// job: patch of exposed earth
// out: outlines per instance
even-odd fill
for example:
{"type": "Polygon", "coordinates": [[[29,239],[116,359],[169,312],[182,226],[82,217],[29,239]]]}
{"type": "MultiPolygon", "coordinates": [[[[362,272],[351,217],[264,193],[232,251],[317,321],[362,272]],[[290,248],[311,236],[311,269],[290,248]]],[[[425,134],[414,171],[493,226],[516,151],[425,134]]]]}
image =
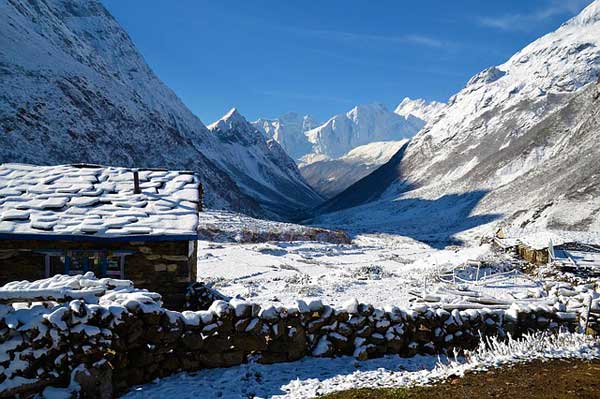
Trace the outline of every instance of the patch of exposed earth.
{"type": "Polygon", "coordinates": [[[452,379],[445,382],[428,387],[403,388],[395,389],[369,389],[353,390],[336,393],[323,397],[329,399],[445,399],[480,398],[553,398],[557,399],[576,398],[600,398],[600,360],[589,361],[557,359],[549,361],[536,361],[488,371],[484,373],[467,373],[464,377],[452,379]]]}

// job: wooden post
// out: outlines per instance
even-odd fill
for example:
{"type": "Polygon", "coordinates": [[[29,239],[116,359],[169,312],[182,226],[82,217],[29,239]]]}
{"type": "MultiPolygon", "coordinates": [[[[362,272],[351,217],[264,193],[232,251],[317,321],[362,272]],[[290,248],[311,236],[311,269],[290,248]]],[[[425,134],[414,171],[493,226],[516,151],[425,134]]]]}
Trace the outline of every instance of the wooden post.
{"type": "Polygon", "coordinates": [[[133,170],[134,188],[134,194],[140,194],[141,192],[139,180],[139,173],[137,169],[135,169],[133,170]]]}
{"type": "Polygon", "coordinates": [[[50,257],[49,255],[45,255],[45,278],[49,278],[50,276],[51,268],[50,257]]]}
{"type": "Polygon", "coordinates": [[[120,279],[124,279],[125,277],[125,256],[123,255],[121,256],[120,257],[120,279]]]}

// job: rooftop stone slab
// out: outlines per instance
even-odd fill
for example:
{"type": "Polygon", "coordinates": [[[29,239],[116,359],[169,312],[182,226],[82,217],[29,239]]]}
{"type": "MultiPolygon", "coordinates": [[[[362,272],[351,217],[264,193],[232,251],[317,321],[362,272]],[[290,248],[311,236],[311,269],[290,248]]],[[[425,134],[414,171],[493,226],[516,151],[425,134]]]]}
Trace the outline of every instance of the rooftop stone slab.
{"type": "Polygon", "coordinates": [[[197,231],[199,203],[199,179],[192,172],[139,169],[141,194],[134,194],[133,168],[105,167],[94,165],[75,165],[41,166],[5,163],[0,165],[0,234],[54,236],[92,236],[105,238],[135,236],[178,236],[195,235],[197,231]]]}

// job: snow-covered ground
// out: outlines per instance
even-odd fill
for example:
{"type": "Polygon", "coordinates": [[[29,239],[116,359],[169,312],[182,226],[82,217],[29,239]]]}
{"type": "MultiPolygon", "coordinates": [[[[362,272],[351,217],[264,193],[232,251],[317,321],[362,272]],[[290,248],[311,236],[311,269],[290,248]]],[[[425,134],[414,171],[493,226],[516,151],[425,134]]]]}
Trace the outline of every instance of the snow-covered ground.
{"type": "Polygon", "coordinates": [[[331,359],[305,358],[299,362],[265,365],[251,363],[231,368],[206,370],[194,373],[182,373],[138,388],[126,394],[125,398],[149,398],[176,397],[180,399],[191,398],[274,398],[303,399],[316,397],[331,392],[355,388],[397,387],[412,385],[425,385],[470,371],[480,371],[505,365],[539,359],[569,358],[574,359],[592,359],[600,357],[598,341],[589,336],[564,333],[557,336],[540,334],[529,336],[522,340],[503,343],[492,340],[488,346],[483,344],[477,349],[457,361],[435,356],[417,356],[410,358],[392,356],[360,362],[353,358],[343,357],[331,359]]]}
{"type": "MultiPolygon", "coordinates": [[[[198,253],[198,280],[213,283],[216,289],[229,296],[239,295],[247,299],[263,304],[270,303],[276,305],[293,306],[298,298],[309,297],[319,297],[325,304],[340,305],[354,298],[361,302],[381,306],[387,305],[407,306],[412,297],[408,291],[430,292],[443,288],[446,284],[435,281],[434,277],[451,272],[455,268],[475,260],[494,262],[500,268],[501,264],[489,245],[478,245],[437,249],[407,237],[387,235],[366,235],[357,237],[352,245],[338,245],[325,243],[305,242],[290,243],[278,242],[249,244],[200,242],[198,253]]],[[[527,277],[513,274],[505,277],[507,284],[498,284],[497,280],[490,284],[478,284],[468,288],[499,298],[514,299],[514,295],[523,295],[536,287],[536,283],[527,277]]],[[[481,269],[480,277],[486,273],[502,271],[481,269]]]]}

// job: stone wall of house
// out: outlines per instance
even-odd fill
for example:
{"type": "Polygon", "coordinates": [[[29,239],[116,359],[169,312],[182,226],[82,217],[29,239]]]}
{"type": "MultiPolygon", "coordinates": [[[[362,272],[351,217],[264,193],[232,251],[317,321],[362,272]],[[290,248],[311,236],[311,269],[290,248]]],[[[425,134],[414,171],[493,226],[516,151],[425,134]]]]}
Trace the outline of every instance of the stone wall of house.
{"type": "Polygon", "coordinates": [[[528,262],[539,265],[547,264],[549,260],[549,256],[548,249],[544,249],[538,250],[531,248],[525,245],[518,245],[517,248],[518,253],[522,258],[528,262]]]}
{"type": "MultiPolygon", "coordinates": [[[[128,250],[134,253],[125,257],[125,278],[133,281],[137,287],[161,293],[165,306],[174,309],[183,309],[185,301],[185,291],[188,284],[196,280],[197,241],[183,241],[105,242],[48,240],[0,240],[0,286],[12,281],[27,280],[32,281],[44,278],[45,268],[45,256],[35,250],[128,250]]],[[[54,273],[63,273],[63,270],[53,270],[54,273]]]]}
{"type": "Polygon", "coordinates": [[[45,256],[41,254],[32,252],[24,246],[20,245],[19,241],[0,240],[0,286],[12,281],[29,280],[37,280],[45,278],[45,256]]]}
{"type": "Polygon", "coordinates": [[[17,310],[9,305],[0,305],[0,398],[40,392],[47,386],[69,386],[76,382],[87,397],[108,398],[131,387],[177,372],[238,365],[250,361],[269,363],[292,361],[307,356],[329,357],[349,355],[362,360],[390,354],[403,355],[446,353],[451,351],[474,348],[482,337],[511,335],[516,338],[527,332],[539,330],[577,329],[578,313],[561,311],[551,307],[520,307],[515,305],[508,309],[473,309],[448,311],[423,305],[410,309],[389,308],[377,309],[370,305],[351,302],[342,309],[335,309],[316,300],[309,302],[299,301],[294,308],[261,307],[257,304],[235,299],[230,302],[215,301],[207,311],[187,311],[180,313],[164,309],[134,292],[116,305],[108,306],[100,299],[100,305],[87,304],[78,299],[66,304],[17,310]]]}

